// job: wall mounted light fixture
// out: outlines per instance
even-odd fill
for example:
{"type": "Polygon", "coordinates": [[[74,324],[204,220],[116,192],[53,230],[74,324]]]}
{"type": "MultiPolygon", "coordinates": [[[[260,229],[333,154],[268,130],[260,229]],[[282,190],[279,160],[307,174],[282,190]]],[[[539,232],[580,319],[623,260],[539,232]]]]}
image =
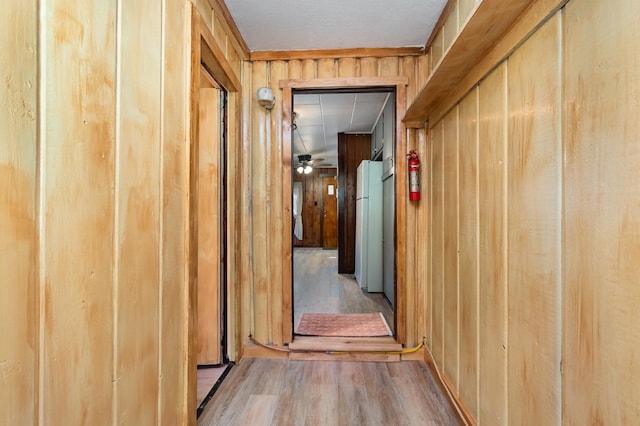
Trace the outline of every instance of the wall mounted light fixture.
{"type": "Polygon", "coordinates": [[[268,110],[271,110],[275,104],[275,97],[272,92],[270,88],[266,87],[262,87],[257,90],[257,98],[260,105],[264,107],[268,110]]]}

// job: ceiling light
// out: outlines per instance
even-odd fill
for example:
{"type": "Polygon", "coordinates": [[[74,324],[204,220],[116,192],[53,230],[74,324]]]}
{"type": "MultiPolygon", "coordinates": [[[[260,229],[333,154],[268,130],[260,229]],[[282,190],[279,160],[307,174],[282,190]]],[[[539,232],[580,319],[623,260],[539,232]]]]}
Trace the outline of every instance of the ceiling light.
{"type": "Polygon", "coordinates": [[[298,169],[296,169],[299,174],[302,174],[304,170],[304,167],[301,165],[296,168],[298,169]]]}
{"type": "Polygon", "coordinates": [[[310,174],[312,171],[313,170],[311,166],[307,164],[304,168],[304,173],[306,174],[310,174]]]}

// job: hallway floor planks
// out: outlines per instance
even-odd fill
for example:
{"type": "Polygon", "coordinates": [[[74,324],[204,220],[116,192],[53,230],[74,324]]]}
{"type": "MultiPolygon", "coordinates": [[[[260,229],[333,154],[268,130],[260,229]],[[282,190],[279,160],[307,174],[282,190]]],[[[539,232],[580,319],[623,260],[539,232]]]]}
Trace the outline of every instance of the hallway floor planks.
{"type": "Polygon", "coordinates": [[[393,329],[394,325],[393,313],[387,301],[382,293],[368,293],[361,290],[352,275],[338,275],[337,249],[309,248],[295,248],[293,254],[293,262],[294,328],[298,323],[303,313],[359,313],[382,312],[389,326],[393,329]]]}
{"type": "Polygon", "coordinates": [[[198,420],[199,425],[356,425],[459,425],[458,419],[423,361],[407,361],[396,363],[316,361],[295,361],[282,359],[248,358],[233,368],[198,420]]]}

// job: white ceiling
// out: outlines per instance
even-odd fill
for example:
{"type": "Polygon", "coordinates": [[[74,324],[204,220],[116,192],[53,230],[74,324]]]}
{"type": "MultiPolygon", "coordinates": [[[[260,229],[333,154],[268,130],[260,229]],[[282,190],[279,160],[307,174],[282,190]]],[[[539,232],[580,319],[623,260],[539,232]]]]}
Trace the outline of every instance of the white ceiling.
{"type": "Polygon", "coordinates": [[[298,154],[312,154],[313,167],[337,167],[337,135],[342,132],[349,133],[371,133],[390,94],[389,92],[372,93],[294,94],[295,129],[293,143],[293,163],[298,164],[298,154]]]}
{"type": "MultiPolygon", "coordinates": [[[[230,0],[224,1],[250,51],[324,50],[358,48],[419,47],[424,46],[448,0],[230,0]]],[[[389,93],[335,93],[330,94],[294,94],[294,109],[297,114],[292,161],[296,165],[300,154],[311,154],[315,162],[314,166],[337,167],[337,132],[370,133],[375,125],[389,93]]]]}
{"type": "Polygon", "coordinates": [[[446,0],[238,0],[224,0],[227,7],[250,50],[255,51],[276,51],[355,48],[407,47],[420,47],[424,46],[446,3],[446,0]]]}

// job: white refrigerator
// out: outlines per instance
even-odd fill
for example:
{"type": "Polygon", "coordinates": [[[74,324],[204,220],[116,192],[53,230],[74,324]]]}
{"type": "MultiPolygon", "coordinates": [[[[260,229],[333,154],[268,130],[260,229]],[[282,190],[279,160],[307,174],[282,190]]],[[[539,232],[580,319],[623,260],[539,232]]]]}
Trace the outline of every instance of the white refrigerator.
{"type": "Polygon", "coordinates": [[[383,167],[382,162],[365,160],[358,166],[357,173],[356,218],[355,276],[360,287],[368,292],[383,292],[383,188],[381,179],[383,167]]]}

